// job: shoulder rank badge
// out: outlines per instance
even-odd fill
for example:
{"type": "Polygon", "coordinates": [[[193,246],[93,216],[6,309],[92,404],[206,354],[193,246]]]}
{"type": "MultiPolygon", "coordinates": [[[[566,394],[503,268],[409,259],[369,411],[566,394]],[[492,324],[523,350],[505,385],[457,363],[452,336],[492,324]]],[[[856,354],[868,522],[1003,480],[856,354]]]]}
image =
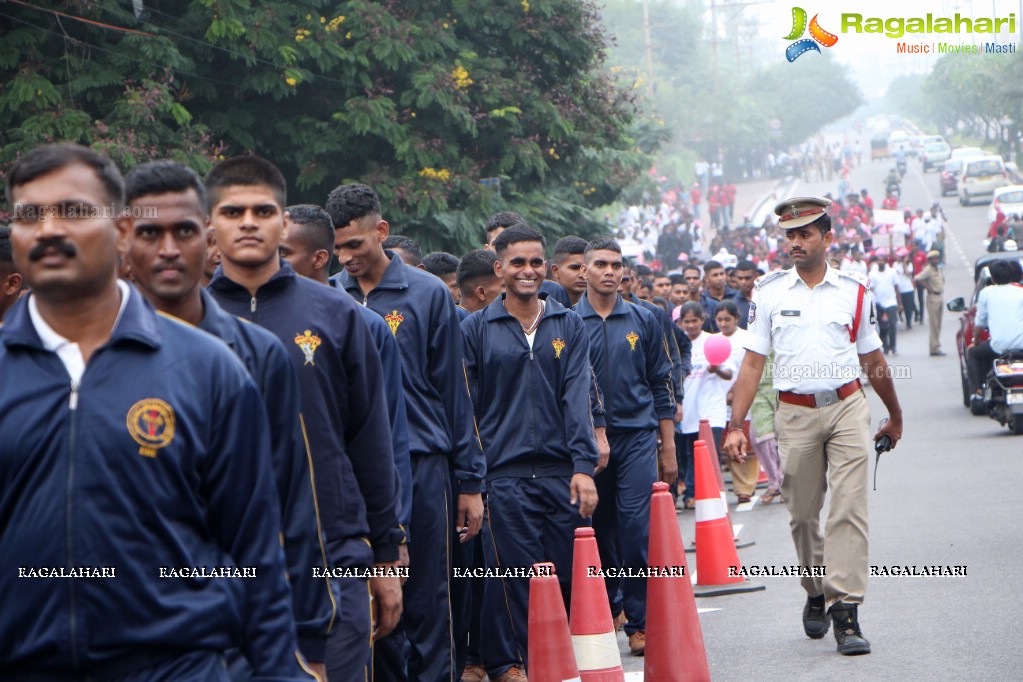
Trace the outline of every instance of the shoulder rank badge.
{"type": "Polygon", "coordinates": [[[127,429],[134,440],[140,445],[139,454],[148,457],[155,457],[158,449],[165,447],[174,439],[175,419],[174,411],[168,403],[159,399],[145,399],[137,402],[130,408],[126,420],[127,429]]]}
{"type": "Polygon", "coordinates": [[[629,342],[631,351],[636,351],[636,344],[640,338],[638,334],[634,331],[630,331],[626,336],[627,341],[629,342]]]}
{"type": "Polygon", "coordinates": [[[314,365],[314,354],[316,350],[322,342],[320,338],[307,329],[303,333],[296,336],[294,340],[302,351],[305,359],[305,364],[310,365],[314,365]]]}
{"type": "Polygon", "coordinates": [[[396,310],[392,310],[392,312],[384,317],[392,333],[391,335],[396,337],[396,333],[400,325],[404,320],[404,316],[396,310]]]}
{"type": "Polygon", "coordinates": [[[756,303],[751,301],[748,314],[748,325],[753,324],[756,318],[756,303]]]}
{"type": "Polygon", "coordinates": [[[561,352],[566,346],[565,342],[561,338],[557,338],[552,341],[552,345],[554,349],[556,359],[560,359],[561,352]]]}

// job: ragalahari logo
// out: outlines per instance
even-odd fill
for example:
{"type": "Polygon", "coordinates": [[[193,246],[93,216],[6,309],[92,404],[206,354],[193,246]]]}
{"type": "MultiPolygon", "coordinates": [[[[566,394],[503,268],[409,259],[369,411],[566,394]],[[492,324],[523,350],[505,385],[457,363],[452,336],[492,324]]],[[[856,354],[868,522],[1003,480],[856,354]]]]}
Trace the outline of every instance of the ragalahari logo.
{"type": "Polygon", "coordinates": [[[799,7],[792,7],[792,13],[793,23],[791,32],[783,39],[796,41],[786,48],[785,54],[788,61],[793,62],[801,55],[811,50],[821,52],[818,44],[829,48],[835,45],[838,40],[837,36],[824,30],[817,22],[818,15],[814,15],[809,24],[809,32],[812,39],[808,38],[799,39],[807,29],[807,12],[799,7]]]}

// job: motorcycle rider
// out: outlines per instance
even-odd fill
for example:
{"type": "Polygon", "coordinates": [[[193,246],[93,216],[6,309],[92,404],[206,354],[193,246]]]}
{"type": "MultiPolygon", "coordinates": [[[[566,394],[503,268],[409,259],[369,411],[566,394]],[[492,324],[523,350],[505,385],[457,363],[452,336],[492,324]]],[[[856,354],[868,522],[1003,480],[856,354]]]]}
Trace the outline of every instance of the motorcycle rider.
{"type": "Polygon", "coordinates": [[[899,193],[900,187],[901,177],[896,167],[891,167],[889,173],[885,179],[886,192],[890,194],[894,193],[895,194],[899,193]]]}
{"type": "Polygon", "coordinates": [[[1020,282],[1023,268],[1017,259],[992,261],[988,267],[993,283],[981,291],[978,297],[972,347],[967,352],[970,385],[973,392],[972,400],[982,400],[985,377],[990,370],[995,359],[1010,350],[1023,348],[1023,286],[1020,282]],[[989,341],[979,342],[980,334],[985,328],[990,332],[989,341]]]}

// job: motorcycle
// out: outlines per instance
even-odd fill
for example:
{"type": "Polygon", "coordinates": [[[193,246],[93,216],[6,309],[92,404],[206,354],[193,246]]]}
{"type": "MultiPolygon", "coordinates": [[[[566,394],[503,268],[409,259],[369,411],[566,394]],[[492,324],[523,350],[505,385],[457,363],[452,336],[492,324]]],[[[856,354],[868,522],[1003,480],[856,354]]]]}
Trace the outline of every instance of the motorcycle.
{"type": "Polygon", "coordinates": [[[1023,435],[1023,349],[1016,349],[1005,352],[995,360],[992,369],[987,376],[983,399],[988,416],[996,420],[1003,426],[1007,425],[1014,435],[1023,435]]]}
{"type": "Polygon", "coordinates": [[[905,158],[899,158],[896,162],[896,169],[900,177],[900,178],[905,176],[907,172],[907,162],[905,158]]]}

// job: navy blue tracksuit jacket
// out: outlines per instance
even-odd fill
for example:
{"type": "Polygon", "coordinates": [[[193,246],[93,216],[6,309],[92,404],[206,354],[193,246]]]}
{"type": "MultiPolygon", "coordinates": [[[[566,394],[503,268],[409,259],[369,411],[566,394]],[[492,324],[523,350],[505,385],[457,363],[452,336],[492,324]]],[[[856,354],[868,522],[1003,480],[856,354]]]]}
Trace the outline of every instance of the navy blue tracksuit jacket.
{"type": "Polygon", "coordinates": [[[590,405],[591,375],[589,344],[582,319],[549,297],[531,351],[519,323],[505,308],[503,295],[487,307],[463,321],[466,367],[480,438],[488,459],[488,479],[503,477],[571,476],[576,473],[593,474],[597,459],[590,405]],[[528,380],[522,380],[523,363],[525,359],[528,380]]]}
{"type": "Polygon", "coordinates": [[[74,384],[58,354],[45,348],[30,318],[26,297],[9,311],[0,338],[0,679],[106,678],[185,657],[240,647],[257,676],[306,679],[298,668],[292,609],[279,537],[280,519],[264,405],[248,371],[223,343],[180,322],[157,314],[137,290],[130,293],[109,341],[91,355],[80,381],[74,384]],[[19,578],[19,567],[54,570],[94,567],[113,567],[116,577],[81,579],[19,578]],[[193,569],[254,568],[255,576],[246,579],[196,578],[193,569]],[[161,569],[187,569],[187,577],[161,577],[161,569]]]}
{"type": "Polygon", "coordinates": [[[205,314],[198,328],[222,340],[243,363],[260,390],[266,410],[270,432],[271,453],[281,515],[282,534],[300,648],[309,661],[323,661],[326,639],[338,615],[328,578],[313,578],[312,567],[329,568],[330,564],[321,542],[319,518],[316,511],[309,457],[302,436],[297,381],[285,349],[279,340],[268,331],[225,312],[205,289],[200,289],[205,314]]]}
{"type": "Polygon", "coordinates": [[[683,399],[683,383],[685,378],[691,370],[691,342],[686,348],[684,354],[675,333],[677,326],[672,323],[670,315],[663,309],[657,305],[639,298],[634,292],[627,301],[638,305],[652,313],[656,318],[664,336],[664,342],[671,361],[672,373],[673,392],[676,403],[681,403],[683,399]]]}
{"type": "Polygon", "coordinates": [[[604,320],[595,312],[588,299],[588,293],[584,293],[574,309],[585,321],[589,341],[590,359],[602,398],[608,432],[630,430],[657,429],[659,419],[673,419],[675,406],[672,376],[672,367],[663,338],[663,332],[654,315],[640,306],[630,303],[619,297],[610,315],[604,320]],[[645,382],[637,383],[632,379],[638,374],[647,378],[645,382]],[[630,364],[636,371],[622,371],[630,364]]]}
{"type": "Polygon", "coordinates": [[[314,467],[321,522],[328,540],[328,554],[335,565],[345,565],[338,552],[345,539],[368,538],[376,562],[396,561],[401,534],[397,514],[398,506],[388,410],[381,387],[383,379],[380,360],[365,322],[349,296],[297,275],[286,261],[280,260],[280,269],[251,296],[247,289],[227,278],[219,267],[208,289],[225,310],[269,329],[285,344],[298,378],[304,424],[314,467]]]}
{"type": "Polygon", "coordinates": [[[401,352],[411,455],[444,454],[450,458],[459,493],[481,493],[485,464],[478,442],[471,434],[471,408],[464,381],[464,371],[461,366],[462,344],[455,307],[449,291],[437,277],[416,268],[406,267],[400,257],[386,250],[391,260],[381,282],[365,297],[356,280],[343,271],[331,278],[336,285],[349,293],[355,300],[376,312],[388,323],[401,352]]]}

